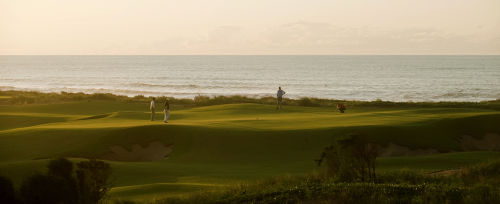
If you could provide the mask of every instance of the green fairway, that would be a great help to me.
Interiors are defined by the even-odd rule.
[[[162,122],[163,114],[157,110],[156,121],[149,121],[148,103],[101,101],[87,101],[40,105],[0,105],[0,174],[11,177],[18,186],[23,178],[35,172],[43,172],[48,159],[60,157],[83,158],[98,158],[110,151],[110,146],[120,146],[130,150],[136,144],[146,147],[150,142],[159,141],[173,147],[173,152],[161,161],[110,162],[113,168],[113,183],[115,187],[111,193],[113,199],[151,199],[169,196],[179,196],[205,189],[214,189],[230,184],[250,181],[287,174],[298,175],[320,170],[314,163],[326,145],[351,133],[367,135],[373,141],[383,145],[391,143],[414,149],[431,149],[441,152],[462,151],[461,136],[466,135],[481,138],[487,133],[500,133],[500,111],[483,108],[451,108],[365,107],[351,108],[344,114],[340,114],[334,107],[316,107],[286,106],[278,112],[273,105],[253,104],[234,104],[184,108],[173,107],[168,125]],[[378,171],[388,171],[403,168],[426,172],[460,167],[500,156],[498,152],[461,152],[410,157],[382,157],[377,160]]]

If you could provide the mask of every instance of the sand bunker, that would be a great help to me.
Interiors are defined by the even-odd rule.
[[[483,137],[479,139],[468,135],[461,136],[457,140],[462,147],[462,151],[500,151],[500,135],[495,133],[486,133]],[[380,156],[407,156],[426,155],[440,153],[435,149],[430,148],[422,149],[411,149],[405,146],[397,145],[398,144],[389,143],[388,145],[382,148]]]
[[[470,151],[477,150],[496,151],[500,151],[500,135],[495,133],[486,133],[483,138],[479,139],[473,137],[468,135],[464,135],[460,140],[463,150]]]
[[[151,142],[147,147],[142,147],[141,145],[135,144],[132,146],[131,151],[129,151],[123,147],[119,146],[110,146],[110,152],[102,156],[101,158],[106,160],[123,161],[152,161],[161,160],[166,157],[171,153],[173,149],[173,145],[165,145],[162,143],[157,141],[155,142]]]

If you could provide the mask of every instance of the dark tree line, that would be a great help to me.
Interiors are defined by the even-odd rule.
[[[58,204],[97,204],[102,200],[111,187],[109,180],[111,173],[111,168],[109,164],[102,161],[93,160],[83,161],[76,164],[76,169],[74,169],[74,163],[64,158],[50,161],[47,167],[49,171],[45,174],[35,174],[25,179],[22,184],[18,192],[16,192],[10,180],[4,177],[0,177],[0,197],[2,203],[37,204],[47,204],[51,203]]]
[[[320,159],[316,160],[319,165],[326,162],[327,174],[341,181],[350,182],[355,181],[368,182],[372,182],[376,180],[375,167],[375,160],[379,153],[379,145],[369,142],[366,136],[354,134],[349,136],[349,138],[337,141],[337,142],[325,148],[321,155]]]

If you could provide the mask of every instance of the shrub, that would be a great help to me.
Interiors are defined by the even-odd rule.
[[[480,184],[473,187],[470,191],[465,197],[465,201],[468,203],[484,204],[495,203],[500,203],[500,193],[498,189],[498,185],[496,189],[493,187],[489,185],[484,184]]]
[[[483,183],[495,185],[500,187],[500,160],[492,160],[494,161],[485,162],[477,164],[476,165],[464,168],[460,173],[460,177],[464,183],[469,185],[479,183]]]
[[[376,183],[343,183],[329,177],[315,174],[303,177],[299,176],[293,176],[277,177],[249,184],[229,186],[219,191],[206,191],[192,194],[186,197],[168,198],[153,202],[158,204],[169,203],[255,203],[458,203],[480,204],[485,203],[500,203],[500,190],[497,185],[483,184],[469,186],[463,184],[460,177],[431,176],[407,170],[377,174]],[[496,162],[485,162],[468,168],[477,170],[488,177],[494,177]]]
[[[106,194],[110,189],[111,185],[109,182],[109,178],[111,174],[111,168],[109,164],[102,161],[98,161],[94,159],[87,161],[83,161],[78,163],[76,172],[80,195],[81,201],[82,204],[94,204],[99,202],[99,200],[103,199]]]
[[[59,159],[52,160],[47,164],[48,170],[47,175],[60,178],[63,180],[67,189],[68,190],[66,194],[61,196],[65,196],[67,201],[68,200],[74,203],[75,203],[79,200],[79,196],[77,182],[75,178],[73,176],[73,163],[65,158],[61,158]]]
[[[208,105],[210,100],[211,99],[207,96],[203,96],[199,95],[197,96],[195,96],[193,100],[194,100],[194,104],[198,106]]]
[[[368,142],[365,136],[352,134],[349,138],[337,141],[338,142],[325,148],[319,160],[317,160],[319,165],[325,160],[327,165],[327,173],[332,176],[336,177],[338,181],[346,182],[357,181],[365,182],[366,181],[375,181],[376,177],[375,172],[375,161],[379,151],[379,145]]]
[[[76,175],[76,179],[73,175],[73,163],[65,158],[51,160],[47,166],[48,170],[47,174],[36,174],[23,181],[20,191],[21,196],[25,204],[51,203],[64,204],[97,204],[102,200],[111,187],[108,180],[111,173],[111,169],[110,165],[104,162],[95,160],[84,161],[77,163]]]
[[[72,194],[71,189],[67,182],[62,178],[48,175],[36,174],[24,180],[21,186],[20,191],[21,196],[26,204],[56,203],[65,204],[74,204],[75,202],[71,196],[67,196]]]
[[[169,203],[282,203],[498,203],[498,189],[496,190],[490,186],[478,187],[472,189],[457,185],[437,184],[424,184],[420,185],[400,184],[349,183],[336,183],[326,179],[319,180],[306,178],[288,178],[274,179],[274,178],[269,181],[257,183],[250,185],[243,185],[235,186],[224,191],[203,192],[186,197],[180,198],[169,198],[156,201],[157,204]]]
[[[333,107],[340,103],[344,104],[349,107],[417,107],[428,108],[439,107],[484,108],[500,110],[500,100],[477,102],[394,102],[378,100],[374,101],[352,101],[328,99],[308,98],[295,99],[285,98],[282,105],[307,106],[324,106]],[[119,101],[147,103],[150,99],[141,95],[130,97],[120,95],[116,95],[108,93],[87,94],[83,93],[69,93],[65,92],[57,93],[44,93],[29,91],[0,91],[0,95],[5,96],[11,96],[6,100],[0,100],[0,103],[13,104],[49,103],[65,102],[70,101],[95,100],[104,100]],[[276,104],[276,97],[271,97],[253,98],[239,95],[231,96],[216,96],[212,97],[198,95],[192,99],[179,99],[168,97],[171,104],[187,106],[188,105],[195,105],[199,106],[220,104],[243,103]],[[163,99],[166,97],[157,97]]]
[[[315,103],[309,98],[306,97],[299,99],[298,104],[301,106],[318,106],[320,105]]]
[[[6,177],[0,176],[0,201],[3,203],[17,203],[16,198],[16,193],[14,189],[12,181]]]
[[[63,178],[68,179],[72,178],[73,170],[73,163],[65,158],[61,158],[59,159],[52,160],[48,163],[47,168],[48,166],[48,173],[46,174],[53,176],[57,176]]]
[[[405,184],[412,184],[412,185],[428,183],[439,183],[443,184],[460,183],[460,181],[454,177],[450,176],[450,177],[427,175],[407,169],[400,169],[402,170],[392,171],[377,174],[376,183],[382,183]]]

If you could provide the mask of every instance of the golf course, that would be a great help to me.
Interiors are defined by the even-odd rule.
[[[110,163],[113,170],[111,181],[113,187],[108,196],[108,200],[148,201],[171,197],[180,197],[203,191],[222,189],[228,186],[288,175],[297,176],[320,172],[324,169],[313,161],[318,158],[325,147],[351,134],[365,135],[372,142],[382,146],[382,152],[376,161],[376,172],[389,172],[403,169],[423,173],[429,173],[457,169],[500,157],[500,112],[497,101],[492,105],[448,105],[444,104],[423,106],[415,105],[380,105],[368,103],[360,105],[346,103],[347,111],[342,114],[333,106],[306,106],[285,104],[281,110],[276,110],[275,105],[263,103],[236,103],[209,105],[194,105],[172,104],[169,122],[163,124],[163,113],[158,109],[154,121],[150,121],[149,101],[97,100],[77,100],[46,103],[16,104],[7,102],[14,96],[4,92],[0,99],[0,174],[11,179],[16,187],[22,184],[23,179],[35,173],[45,172],[50,159],[65,157],[75,162],[90,158],[100,159]]]

